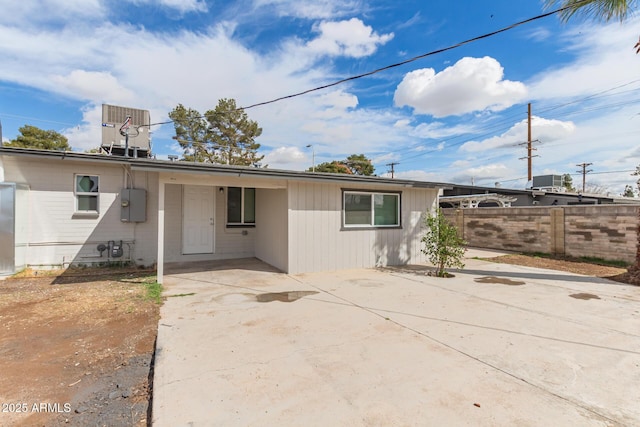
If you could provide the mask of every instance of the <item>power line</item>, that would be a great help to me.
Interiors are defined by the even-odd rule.
[[[640,78],[635,80],[631,81],[603,91],[572,101],[554,106],[549,107],[546,109],[542,109],[539,113],[544,113],[573,104],[600,97],[605,96],[617,95],[620,93],[616,94],[604,95],[604,94],[620,88],[628,86],[634,83],[640,82]]]
[[[437,49],[411,58],[397,63],[392,64],[367,72],[349,77],[327,84],[292,94],[238,108],[236,110],[245,110],[278,102],[284,100],[297,97],[332,87],[369,76],[416,61],[423,58],[452,50],[471,43],[497,35],[523,25],[545,18],[576,7],[576,3],[582,3],[589,0],[583,0],[570,5],[520,21],[502,28],[495,31],[471,38],[444,48]],[[148,126],[152,126],[173,123],[173,120],[149,124]]]
[[[40,119],[32,117],[16,115],[4,113],[0,113],[0,117],[4,117],[16,119],[22,119],[43,122],[70,126],[74,127],[79,125],[71,123],[70,123],[51,120],[44,119]]]
[[[296,93],[271,100],[250,105],[242,108],[248,109],[269,104],[288,99],[304,95],[312,92],[321,90],[372,75],[413,62],[423,58],[455,49],[460,47],[510,30],[519,26],[545,18],[569,9],[576,8],[575,4],[565,7],[514,23],[495,31],[471,38],[447,47],[431,51],[394,64],[389,65],[364,73],[345,78],[338,81]]]
[[[447,148],[463,145],[465,143],[474,141],[493,134],[500,129],[505,129],[512,125],[510,121],[509,126],[500,126],[512,117],[518,116],[522,113],[516,113],[516,114],[508,118],[488,127],[479,128],[483,130],[490,130],[489,132],[474,136],[452,144],[447,144]],[[565,117],[609,108],[620,107],[634,104],[640,102],[640,99],[633,99],[635,100],[624,101],[578,110],[557,115],[554,117]],[[400,160],[406,161],[415,158],[441,150],[437,149],[432,149],[430,150],[424,150],[414,155],[401,157]],[[461,136],[451,138],[446,142],[463,137]],[[584,100],[593,98],[596,94],[582,99]],[[563,143],[552,142],[553,145],[560,145]],[[636,82],[640,80],[635,80],[622,86]],[[554,108],[543,110],[541,112],[547,111]],[[565,106],[569,104],[561,104]],[[541,143],[545,141],[537,141]]]

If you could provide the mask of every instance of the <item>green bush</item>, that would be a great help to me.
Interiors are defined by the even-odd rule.
[[[426,232],[421,240],[425,246],[422,251],[436,268],[436,275],[439,277],[446,277],[446,267],[464,268],[464,264],[462,261],[464,255],[466,242],[458,236],[457,228],[446,219],[440,208],[438,208],[435,214],[426,214],[424,220],[424,225]]]

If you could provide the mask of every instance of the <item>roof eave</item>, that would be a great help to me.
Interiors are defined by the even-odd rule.
[[[362,184],[417,188],[446,189],[452,188],[451,184],[367,176],[296,171],[264,168],[256,168],[240,166],[220,165],[140,158],[107,156],[100,154],[28,149],[26,148],[0,147],[0,155],[24,156],[48,159],[73,160],[93,162],[116,163],[130,166],[132,170],[140,170],[164,173],[170,172],[177,173],[199,173],[211,175],[230,176],[252,176],[262,178],[287,179],[302,181],[320,181],[339,182],[347,184]]]

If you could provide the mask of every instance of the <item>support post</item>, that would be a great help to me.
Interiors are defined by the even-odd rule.
[[[161,284],[163,283],[164,267],[164,240],[165,218],[165,182],[161,177],[159,180],[158,202],[157,237],[157,261],[156,265],[157,275],[157,283]]]

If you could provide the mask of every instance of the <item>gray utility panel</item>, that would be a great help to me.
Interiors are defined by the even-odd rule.
[[[126,222],[146,222],[146,190],[142,189],[122,189],[121,194],[121,221]]]

